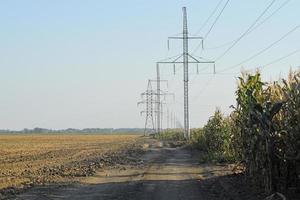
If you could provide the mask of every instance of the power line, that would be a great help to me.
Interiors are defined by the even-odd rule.
[[[194,101],[198,99],[199,97],[205,90],[212,82],[212,81],[215,77],[215,75],[213,75],[213,77],[212,75],[210,79],[208,79],[208,80],[199,91],[198,94],[193,97],[193,99]]]
[[[198,35],[201,31],[207,24],[208,22],[215,13],[216,12],[218,8],[221,4],[223,1],[224,0],[220,0],[212,12],[201,27],[200,28],[195,34],[196,35]]]
[[[285,34],[280,38],[274,42],[269,45],[265,48],[261,50],[255,54],[244,60],[239,63],[232,66],[226,68],[220,71],[221,72],[223,72],[237,67],[249,61],[263,53],[274,46],[275,45],[284,39],[299,28],[300,28],[300,25],[298,25],[291,30]]]
[[[262,21],[250,30],[246,35],[250,34],[252,32],[267,21],[268,20],[278,12],[286,5],[291,1],[289,0],[284,1],[275,11],[274,11],[267,17]],[[237,40],[238,39],[233,39],[235,40],[232,40],[228,42],[222,44],[214,47],[208,47],[204,49],[209,50],[218,49],[224,47],[230,44],[231,44]]]
[[[199,73],[195,73],[193,78],[189,81],[190,85],[194,83],[199,75],[200,75]],[[201,73],[203,76],[203,74],[208,75],[213,75],[212,77],[214,77],[214,75],[219,75],[218,74],[212,73]],[[209,83],[210,85],[211,80],[211,79],[205,83],[204,82],[204,86],[202,87],[206,87]],[[209,66],[205,67],[204,67],[200,70],[198,71],[201,72],[209,68]],[[183,96],[183,94],[180,95],[176,97],[180,97],[179,98]],[[178,88],[179,87],[175,88],[178,89]],[[174,90],[173,90],[174,92],[176,91]],[[176,102],[180,103],[177,101],[176,101]],[[192,75],[191,72],[190,74]],[[221,75],[223,75],[222,73]],[[180,104],[182,104],[181,102]]]
[[[247,69],[247,70],[262,69],[271,65],[279,62],[285,59],[286,58],[287,58],[298,53],[299,51],[300,53],[300,48],[298,49],[297,49],[279,58],[273,60],[269,62],[268,63],[256,68]],[[218,73],[215,75],[235,75],[238,73]]]
[[[206,33],[204,37],[205,40],[207,38],[209,34],[212,30],[215,25],[224,11],[227,6],[229,2],[229,0],[227,0],[220,12],[218,16],[217,16],[215,20],[208,31]],[[192,54],[193,54],[199,49],[202,44],[198,44],[198,45],[194,50]]]
[[[259,67],[258,68],[258,69],[262,69],[273,64],[278,62],[284,59],[296,54],[296,53],[300,52],[300,48],[298,49],[297,49],[285,55],[270,62]]]
[[[205,50],[212,50],[222,48],[227,46],[231,44],[238,39],[235,39],[224,43],[217,46],[210,47],[206,47]]]
[[[229,2],[229,0],[227,0],[225,4],[219,14],[216,18],[212,25],[208,31],[205,35],[204,38],[206,39],[209,34],[212,30],[218,20],[224,11]]]
[[[248,34],[248,33],[257,23],[270,8],[274,3],[277,0],[272,0],[271,2],[264,10],[255,20],[251,25],[238,39],[234,41],[234,43],[219,56],[215,59],[215,61],[219,60],[223,57],[238,43],[244,36]]]

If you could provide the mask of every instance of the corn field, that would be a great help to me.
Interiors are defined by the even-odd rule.
[[[240,161],[245,167],[245,172],[253,181],[257,185],[263,187],[266,193],[279,192],[285,193],[290,190],[300,190],[300,72],[290,72],[288,78],[269,83],[262,82],[260,72],[254,74],[242,74],[238,80],[238,86],[236,92],[236,105],[231,107],[234,109],[229,117],[223,116],[219,110],[211,117],[206,125],[201,129],[193,131],[193,136],[192,140],[198,147],[207,150],[207,155],[220,160],[231,160]]]

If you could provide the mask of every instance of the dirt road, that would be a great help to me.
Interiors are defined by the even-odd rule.
[[[177,148],[159,147],[159,145],[148,148],[149,149],[142,158],[143,162],[137,166],[122,166],[116,169],[108,169],[99,171],[92,177],[83,178],[80,184],[65,186],[57,186],[59,185],[34,187],[22,194],[14,198],[18,200],[46,199],[57,200],[65,199],[82,200],[97,200],[101,199],[112,200],[118,199],[143,200],[157,199],[158,200],[165,200],[169,199],[176,200],[182,199],[186,200],[199,199],[207,200],[214,199],[235,199],[232,195],[228,193],[223,185],[215,181],[209,181],[219,176],[231,172],[224,166],[199,165],[199,154],[195,154],[191,151],[181,147]]]

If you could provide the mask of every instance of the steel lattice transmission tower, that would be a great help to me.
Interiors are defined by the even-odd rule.
[[[159,65],[158,64],[156,65],[157,69],[157,78],[156,80],[152,80],[150,81],[156,82],[156,94],[155,92],[156,98],[156,132],[158,135],[162,132],[163,118],[163,105],[166,104],[167,104],[166,99],[167,96],[173,96],[173,100],[175,100],[175,95],[176,94],[161,90],[161,84],[162,82],[166,82],[168,86],[168,81],[166,80],[161,80],[160,77],[159,69]]]
[[[185,137],[190,138],[189,119],[189,108],[188,83],[189,79],[188,78],[189,73],[188,70],[188,35],[187,18],[186,7],[183,7],[183,59],[184,77],[184,131]]]
[[[153,95],[155,95],[155,91],[152,88],[151,80],[148,80],[147,90],[143,93],[141,93],[141,96],[143,100],[139,102],[138,101],[138,105],[143,104],[145,105],[145,110],[141,111],[141,116],[144,112],[145,114],[145,121],[144,136],[150,129],[150,132],[155,132],[155,124],[153,114],[154,116],[154,112],[156,112],[153,108],[153,104],[155,104],[156,103],[154,99],[153,100]]]
[[[161,132],[161,123],[162,125],[161,118],[161,112],[162,108],[160,107],[163,106],[159,103],[161,103],[160,96],[161,98],[161,92],[160,85],[161,81],[159,72],[158,68],[159,70],[159,66],[157,63],[156,68],[157,74],[156,87],[157,85],[156,92],[157,92],[156,96],[156,100],[158,103],[156,107],[157,109],[156,122],[157,120],[157,134],[159,135]]]
[[[186,139],[190,139],[190,134],[189,113],[189,64],[192,63],[197,64],[197,73],[198,71],[198,64],[209,63],[215,64],[214,63],[216,62],[212,61],[203,60],[205,61],[203,61],[196,58],[190,54],[189,53],[189,40],[193,39],[197,39],[201,40],[203,47],[203,37],[197,37],[189,36],[188,31],[187,16],[186,7],[182,7],[183,13],[183,29],[182,36],[174,37],[169,37],[168,44],[168,49],[169,47],[169,40],[172,39],[178,39],[182,40],[183,49],[182,54],[173,60],[171,61],[163,61],[157,62],[157,69],[158,79],[160,78],[159,75],[159,64],[174,64],[174,73],[175,71],[175,64],[183,64],[183,70],[184,92],[184,135]]]
[[[156,90],[153,90],[152,95],[155,95],[156,97],[153,104],[154,104],[155,121],[156,133],[159,135],[162,131],[163,117],[162,117],[164,112],[163,111],[163,105],[166,104],[167,104],[166,99],[166,97],[172,95],[174,99],[174,93],[170,93],[161,89],[161,83],[166,83],[168,88],[168,81],[166,80],[161,80],[160,78],[159,71],[157,71],[157,79],[148,81],[153,82],[156,84]],[[157,64],[157,68],[159,67]]]
[[[167,84],[167,80],[159,80],[161,81],[153,80],[148,80],[147,89],[145,92],[141,93],[141,95],[142,101],[138,102],[138,105],[142,104],[145,106],[145,110],[141,111],[141,115],[145,114],[145,121],[144,136],[148,132],[156,133],[160,134],[160,133],[162,129],[163,118],[162,120],[163,110],[163,105],[166,104],[166,96],[171,95],[175,96],[174,95],[173,93],[169,93],[161,90],[154,90],[152,86],[152,82],[156,82],[159,86],[162,82],[166,82]],[[162,95],[163,99],[160,98]]]

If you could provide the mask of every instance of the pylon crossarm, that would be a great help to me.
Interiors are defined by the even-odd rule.
[[[168,82],[168,80],[160,80],[160,82]],[[159,81],[157,80],[151,80],[149,81],[155,82]]]
[[[200,36],[188,36],[187,39],[198,39],[203,40],[204,38]],[[181,39],[181,40],[185,38],[181,36],[180,37],[178,36],[176,37],[168,37],[168,39]]]
[[[139,104],[137,105],[144,104],[150,103],[155,104],[156,104],[160,102],[154,101],[142,101],[137,103]],[[163,104],[165,104],[167,103],[161,102],[159,103]]]
[[[172,61],[175,62],[180,59],[183,55],[182,53],[181,55],[174,60]]]
[[[150,91],[148,91],[141,93],[141,96],[148,95],[153,95],[157,92],[153,90]]]
[[[212,61],[200,61],[193,56],[189,54],[187,55],[195,61],[193,62],[196,62],[200,64],[201,63],[208,63],[209,65],[209,63],[213,64],[216,62]],[[189,61],[189,63],[190,63],[190,62]]]
[[[189,56],[195,58],[193,59],[198,59],[203,60],[205,61],[199,61],[202,62],[215,63],[215,61],[212,61],[212,60],[197,56],[193,54],[188,54]]]

